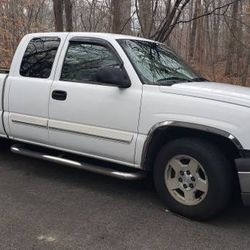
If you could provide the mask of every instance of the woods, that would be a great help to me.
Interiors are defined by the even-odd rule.
[[[165,43],[172,48],[196,69],[202,75],[208,79],[250,86],[249,64],[250,60],[250,0],[220,0],[216,1],[200,0],[95,0],[0,0],[0,67],[8,67],[19,40],[26,34],[31,32],[62,31],[79,31],[108,32],[129,34],[137,36],[141,36]]]

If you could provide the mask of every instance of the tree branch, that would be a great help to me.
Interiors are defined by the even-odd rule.
[[[226,10],[233,4],[238,1],[239,1],[241,0],[237,0],[233,1],[227,4],[217,7],[214,9],[208,12],[201,15],[188,20],[182,20],[178,21],[175,25],[179,24],[188,23],[201,18],[208,16],[215,13],[216,11],[221,9],[226,8]],[[224,14],[226,12],[225,10]]]

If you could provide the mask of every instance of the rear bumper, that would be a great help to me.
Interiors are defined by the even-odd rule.
[[[235,160],[238,173],[240,186],[241,190],[242,202],[243,200],[244,205],[249,206],[250,206],[250,158],[240,158],[240,159]]]

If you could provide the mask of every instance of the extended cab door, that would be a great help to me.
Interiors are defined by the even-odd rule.
[[[77,36],[79,37],[69,37],[63,50],[65,52],[60,58],[58,74],[53,82],[50,99],[49,114],[49,133],[50,143],[55,146],[96,158],[108,160],[129,165],[134,165],[134,159],[141,98],[142,90],[142,86],[133,68],[122,50],[115,40],[110,42],[98,38],[90,37],[86,38]],[[122,63],[124,66],[124,70],[129,72],[129,77],[131,81],[131,87],[124,89],[101,82],[96,81],[96,73],[103,67],[110,66],[119,67]]]
[[[48,114],[50,90],[53,80],[60,50],[67,34],[31,34],[24,37],[19,46],[14,57],[9,76],[6,83],[4,109],[5,107],[5,114],[4,119],[7,132],[10,137],[15,139],[44,144],[48,144],[48,129],[47,125],[48,121]]]

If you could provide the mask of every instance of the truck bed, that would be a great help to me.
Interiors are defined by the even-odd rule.
[[[8,74],[9,73],[9,69],[5,68],[0,68],[0,74]]]

